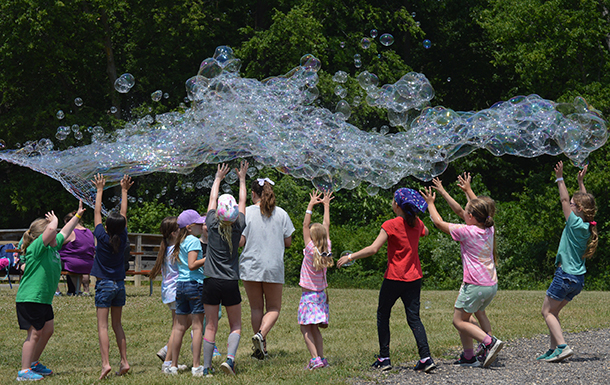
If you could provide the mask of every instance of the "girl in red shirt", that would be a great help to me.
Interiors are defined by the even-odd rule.
[[[377,253],[387,241],[388,265],[380,291],[377,313],[377,320],[380,351],[372,367],[383,370],[392,369],[389,352],[390,335],[389,322],[391,309],[400,297],[405,307],[407,321],[415,337],[419,352],[420,358],[413,370],[428,372],[437,367],[431,357],[425,330],[419,315],[422,272],[418,252],[419,237],[428,235],[429,231],[420,219],[415,215],[419,212],[425,212],[427,205],[424,199],[417,191],[406,188],[400,188],[395,192],[392,207],[396,217],[383,223],[377,239],[369,246],[357,252],[341,257],[337,263],[338,267],[354,260],[368,257]]]

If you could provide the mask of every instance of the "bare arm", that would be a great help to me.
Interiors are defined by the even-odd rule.
[[[129,189],[133,184],[134,183],[128,175],[124,175],[120,182],[121,188],[121,201],[120,214],[127,219],[126,213],[127,215],[128,199],[128,191]]]
[[[578,178],[579,191],[582,193],[587,193],[587,191],[584,184],[584,177],[586,174],[588,170],[588,165],[585,165],[582,170],[581,169],[578,173],[577,180]]]
[[[217,208],[217,203],[219,191],[220,184],[221,182],[229,171],[229,166],[223,163],[222,165],[218,164],[217,171],[211,190],[209,200],[208,208],[208,212]]]
[[[54,247],[57,245],[56,240],[58,221],[58,219],[52,210],[51,212],[46,213],[45,217],[48,222],[48,224],[42,234],[42,239],[45,246],[50,246]]]
[[[243,234],[240,239],[239,246],[240,247],[244,247],[246,243],[246,238]]]
[[[101,213],[102,199],[103,191],[106,181],[102,174],[97,173],[94,177],[94,179],[92,182],[96,188],[97,192],[96,194],[96,198],[94,210],[94,227],[102,223],[102,217]]]
[[[64,237],[64,243],[67,238],[71,235],[74,229],[77,225],[80,219],[85,211],[82,204],[82,200],[80,200],[78,209],[76,215],[72,217],[70,221],[64,225],[64,226],[60,232]]]
[[[284,238],[284,244],[285,248],[287,248],[291,246],[292,240],[292,236],[288,236],[290,237]]]
[[[320,196],[321,192],[314,190],[310,195],[310,200],[308,204],[304,218],[302,231],[303,231],[304,246],[308,246],[307,245],[311,239],[310,234],[311,215],[313,208],[316,204],[321,202]]]
[[[435,226],[440,230],[446,233],[446,234],[450,234],[449,228],[449,224],[442,219],[436,208],[434,203],[435,199],[435,194],[429,186],[428,188],[424,188],[424,191],[420,191],[420,194],[423,196],[427,203],[430,216]]]
[[[187,254],[188,262],[188,266],[190,271],[198,269],[204,265],[206,258],[198,259],[197,258],[199,254],[200,253],[197,250],[191,251]]]
[[[237,173],[239,177],[239,199],[238,206],[239,212],[245,215],[247,196],[246,181],[246,177],[249,164],[247,161],[242,161],[239,169]]]
[[[438,191],[441,195],[447,202],[452,210],[461,218],[464,219],[464,211],[460,204],[452,198],[450,194],[445,190],[439,178],[434,178],[432,187]]]
[[[380,249],[388,240],[388,236],[385,230],[381,229],[379,235],[372,244],[350,255],[346,255],[340,258],[337,262],[337,267],[339,268],[348,262],[358,259],[366,258],[373,255],[377,253]]]
[[[330,235],[330,201],[335,198],[332,195],[332,191],[330,192],[324,192],[324,196],[322,200],[324,207],[323,225],[325,228],[328,235],[329,237]]]
[[[559,191],[560,200],[565,218],[567,220],[572,212],[570,201],[570,197],[563,179],[563,165],[562,160],[555,165],[554,170],[556,175],[557,183]]]

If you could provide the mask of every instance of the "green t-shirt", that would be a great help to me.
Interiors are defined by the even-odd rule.
[[[586,273],[585,262],[583,256],[590,236],[589,223],[585,222],[579,217],[572,212],[569,216],[562,234],[555,262],[556,267],[561,265],[563,272],[574,275],[582,275]]]
[[[62,246],[65,237],[59,232],[56,237],[57,246],[45,246],[42,239],[42,235],[35,239],[28,247],[24,258],[25,268],[16,297],[16,302],[31,302],[45,304],[51,304],[61,276],[61,263],[58,251]]]

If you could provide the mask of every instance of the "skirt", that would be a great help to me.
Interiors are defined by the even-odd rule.
[[[298,321],[300,325],[321,324],[327,325],[329,320],[329,306],[328,306],[326,293],[323,291],[316,292],[313,291],[309,292],[303,292],[300,300],[298,314]]]

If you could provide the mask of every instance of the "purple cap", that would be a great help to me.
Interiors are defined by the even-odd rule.
[[[205,223],[205,217],[199,215],[199,213],[194,210],[191,209],[183,211],[178,217],[177,222],[179,228],[183,228],[191,224],[201,224]]]

